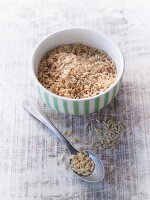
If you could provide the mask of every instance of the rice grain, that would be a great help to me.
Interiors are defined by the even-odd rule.
[[[97,95],[102,92],[106,90],[113,84],[116,79],[116,66],[114,62],[104,51],[93,48],[83,44],[69,44],[67,45],[61,45],[47,53],[45,57],[42,59],[38,68],[38,79],[45,88],[51,92],[56,94],[60,96],[76,99],[86,98]]]

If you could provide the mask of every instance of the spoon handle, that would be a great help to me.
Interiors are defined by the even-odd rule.
[[[48,118],[42,111],[38,104],[35,103],[35,102],[27,100],[24,100],[23,102],[23,106],[26,111],[27,111],[36,118],[50,129],[51,133],[55,134],[61,141],[61,142],[67,146],[71,153],[72,154],[76,154],[77,152],[77,151],[69,142],[61,133]]]

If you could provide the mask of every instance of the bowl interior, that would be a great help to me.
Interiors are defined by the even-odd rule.
[[[104,50],[114,61],[116,63],[117,73],[117,78],[114,84],[119,80],[122,75],[124,68],[124,62],[122,54],[117,46],[110,39],[100,32],[95,31],[87,29],[73,28],[72,29],[68,29],[57,32],[50,35],[37,45],[33,54],[32,61],[33,73],[37,74],[37,70],[40,62],[44,55],[50,50],[62,44],[81,43],[83,43],[90,46],[95,48]]]

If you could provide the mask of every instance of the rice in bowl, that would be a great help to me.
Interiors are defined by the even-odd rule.
[[[65,97],[75,99],[80,99],[95,96],[105,91],[115,82],[117,75],[116,65],[106,52],[97,49],[92,47],[90,47],[84,44],[68,44],[66,45],[61,45],[53,49],[47,53],[41,61],[38,68],[38,79],[41,84],[48,90],[53,93]]]

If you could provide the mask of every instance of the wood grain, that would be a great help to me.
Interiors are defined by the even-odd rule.
[[[150,61],[150,11],[149,13],[150,6],[149,1],[128,0],[124,1],[114,0],[115,1],[107,0],[103,1],[93,0],[76,0],[72,1],[68,0],[34,0],[30,1],[16,0],[0,0],[0,94],[0,200],[32,200],[36,199],[45,200],[77,200],[81,199],[92,200],[107,199],[118,200],[150,200],[150,194],[150,99],[150,69],[149,65]],[[50,118],[62,132],[65,130],[72,130],[80,139],[82,144],[96,142],[96,137],[90,129],[85,126],[86,123],[90,122],[104,114],[113,114],[114,117],[128,124],[128,132],[132,133],[121,138],[121,142],[117,149],[113,150],[98,151],[97,154],[103,159],[105,166],[113,165],[115,169],[111,176],[106,176],[105,180],[97,184],[83,182],[73,175],[70,170],[65,170],[63,164],[57,166],[56,159],[63,154],[69,155],[69,153],[54,137],[50,135],[48,130],[22,109],[22,103],[23,99],[29,97],[33,99],[37,99],[32,83],[30,75],[30,58],[34,47],[42,38],[53,31],[71,26],[81,26],[93,28],[103,32],[110,36],[120,47],[125,57],[126,63],[126,67],[123,84],[117,97],[111,104],[98,113],[80,117],[70,116],[65,116],[50,110],[38,99],[38,101]],[[47,156],[50,152],[54,157]]]

